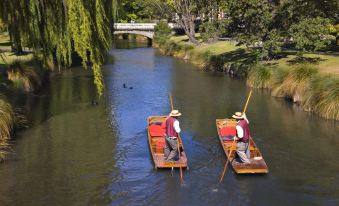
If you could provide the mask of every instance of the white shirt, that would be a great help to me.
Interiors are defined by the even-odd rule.
[[[236,128],[238,136],[236,137],[240,138],[240,139],[244,137],[244,132],[242,127],[238,125],[237,124]],[[244,119],[247,121],[248,124],[250,122],[246,119]]]
[[[173,124],[173,126],[176,132],[178,133],[182,132],[181,131],[179,124],[179,121],[177,120],[175,120]]]

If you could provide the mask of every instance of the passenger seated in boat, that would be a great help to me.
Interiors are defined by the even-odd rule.
[[[178,135],[181,131],[179,124],[178,117],[182,115],[180,114],[178,110],[172,110],[169,116],[166,120],[166,135],[165,140],[164,157],[165,161],[177,161],[178,159]]]
[[[239,141],[237,143],[237,148],[236,152],[239,157],[240,162],[243,163],[250,163],[250,148],[249,141],[250,139],[249,122],[247,118],[245,113],[242,114],[241,112],[236,112],[232,117],[237,120],[237,124],[236,128],[237,134],[234,138]]]

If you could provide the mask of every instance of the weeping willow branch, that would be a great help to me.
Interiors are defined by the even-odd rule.
[[[93,65],[94,81],[98,91],[99,95],[102,95],[104,86],[102,78],[101,67],[104,61],[104,57],[111,46],[112,40],[113,15],[116,10],[117,0],[2,0],[0,3],[0,9],[5,12],[0,16],[0,19],[8,23],[13,28],[10,32],[15,44],[23,42],[33,49],[36,54],[41,54],[44,58],[45,62],[51,62],[55,56],[56,64],[66,66],[70,66],[72,62],[72,53],[75,52],[82,58],[82,64],[86,69],[89,64]]]

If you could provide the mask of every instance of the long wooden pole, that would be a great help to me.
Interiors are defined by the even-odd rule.
[[[251,89],[247,99],[246,103],[244,107],[242,115],[243,114],[246,112],[248,104],[252,94],[252,89]]]
[[[227,162],[226,162],[221,176],[219,182],[220,184],[222,182],[227,169],[228,161],[229,163],[230,156],[232,152],[232,147],[233,149],[235,142],[235,138],[233,142],[231,145],[230,151],[227,157]]]
[[[233,149],[235,142],[235,138],[231,146],[230,151],[227,157],[227,161],[224,167],[223,172],[220,178],[219,182],[220,184],[223,180],[225,174],[227,170],[227,166],[229,162],[230,156],[232,152],[232,147]],[[243,111],[243,115],[246,112],[248,104],[252,94],[252,88],[249,94],[245,105]]]
[[[179,136],[178,134],[177,141],[177,145],[179,160],[180,173],[181,181],[183,181],[183,175],[181,161],[180,149],[179,140]],[[173,110],[174,109],[173,105],[172,96],[170,93],[169,97],[170,96],[171,109]]]

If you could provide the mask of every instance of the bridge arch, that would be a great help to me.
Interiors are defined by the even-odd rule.
[[[118,34],[134,34],[144,36],[152,40],[154,36],[154,32],[152,31],[148,31],[132,30],[117,30],[116,32],[115,30],[113,34],[115,35]]]

